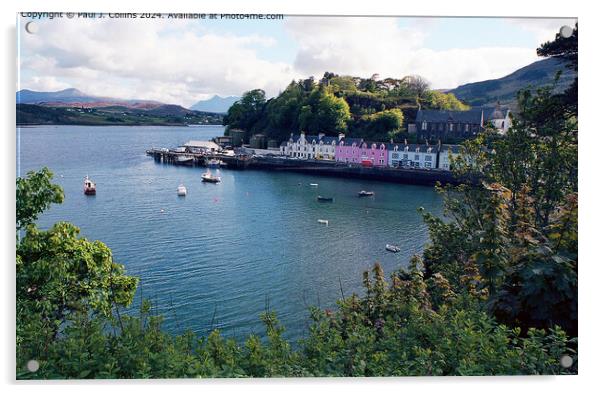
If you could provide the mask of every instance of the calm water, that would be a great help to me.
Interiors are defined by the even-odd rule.
[[[379,260],[387,273],[406,265],[411,255],[420,252],[427,239],[426,227],[416,209],[421,206],[434,213],[441,213],[441,201],[432,188],[274,172],[213,170],[223,178],[219,185],[200,183],[201,169],[158,164],[144,153],[148,147],[173,147],[192,139],[200,140],[223,134],[223,127],[118,127],[40,126],[18,129],[18,171],[23,174],[46,165],[55,173],[55,181],[65,189],[65,202],[61,205],[55,205],[39,219],[39,226],[47,228],[60,219],[70,221],[80,227],[82,236],[103,241],[113,250],[115,260],[125,265],[128,273],[140,277],[141,281],[134,308],[142,296],[155,301],[166,318],[165,328],[176,333],[189,328],[203,335],[212,327],[219,327],[225,334],[237,337],[253,332],[264,332],[258,316],[269,304],[287,328],[287,338],[302,338],[307,328],[307,306],[332,307],[340,295],[340,284],[346,295],[361,291],[361,273]],[[87,173],[97,184],[98,194],[92,198],[82,194],[82,180]],[[395,254],[384,251],[386,242],[401,245],[402,252]],[[182,199],[175,194],[180,182],[186,185],[189,195]],[[376,191],[374,198],[357,198],[356,193],[363,189]],[[316,195],[334,196],[335,203],[318,203]],[[329,219],[329,226],[318,224],[317,219]],[[310,187],[308,183],[319,183],[318,188]]]

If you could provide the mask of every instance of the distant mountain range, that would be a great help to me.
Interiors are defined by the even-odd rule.
[[[24,89],[16,92],[16,104],[32,104],[57,107],[83,107],[87,108],[94,107],[103,107],[117,105],[129,108],[146,109],[150,109],[165,105],[157,101],[132,99],[121,99],[95,96],[84,93],[77,89],[73,88],[52,92],[41,92]]]
[[[466,84],[446,92],[452,93],[458,98],[472,106],[489,106],[494,105],[498,100],[501,104],[513,107],[516,103],[516,95],[519,90],[529,87],[536,88],[552,84],[558,71],[562,71],[556,90],[560,92],[566,90],[572,82],[576,76],[576,73],[566,67],[564,62],[554,58],[547,59],[535,62],[516,71],[502,78]]]
[[[176,125],[199,124],[222,124],[222,114],[187,109],[179,105],[165,104],[157,101],[132,99],[128,100],[94,96],[86,94],[76,89],[72,88],[54,92],[40,92],[29,90],[21,90],[16,93],[17,111],[17,123],[22,125],[31,124],[68,124],[91,125]]]
[[[242,97],[235,96],[221,97],[215,94],[213,97],[207,100],[202,100],[191,106],[190,109],[208,112],[219,113],[226,113],[232,104],[240,99]]]

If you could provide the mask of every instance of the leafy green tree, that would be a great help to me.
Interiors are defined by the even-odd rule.
[[[41,231],[34,224],[35,218],[47,207],[62,200],[63,192],[57,185],[51,183],[52,173],[45,168],[38,172],[30,172],[27,177],[17,179],[17,229],[27,223],[25,236],[17,243],[16,258],[17,338],[17,354],[20,359],[40,359],[44,357],[45,349],[71,325],[78,314],[98,314],[109,318],[115,306],[128,306],[133,298],[138,279],[125,275],[123,266],[114,262],[109,248],[101,242],[91,242],[78,236],[79,229],[70,223],[60,222],[47,231]]]
[[[322,87],[313,91],[306,102],[301,108],[299,115],[299,124],[302,130],[310,132],[323,132],[333,134],[347,129],[347,122],[350,118],[349,106],[345,100],[337,97]]]
[[[223,124],[228,126],[230,128],[237,128],[250,132],[259,120],[262,118],[266,101],[265,92],[260,89],[256,89],[244,93],[241,99],[233,104],[229,109],[227,113],[224,117]]]
[[[402,111],[398,109],[392,109],[363,116],[362,120],[367,123],[364,127],[366,131],[362,133],[362,137],[369,140],[385,141],[395,137],[397,133],[401,131],[404,117]]]
[[[16,189],[16,229],[19,230],[23,229],[37,220],[39,214],[50,207],[51,203],[62,203],[64,196],[62,189],[57,185],[51,183],[53,175],[48,168],[43,168],[38,172],[29,172],[27,178],[17,178]]]
[[[470,109],[470,107],[457,99],[453,93],[444,93],[434,90],[425,93],[425,102],[428,107],[435,109],[447,110],[462,111]]]

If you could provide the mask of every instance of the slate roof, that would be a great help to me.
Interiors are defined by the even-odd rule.
[[[439,151],[444,152],[451,151],[452,154],[459,154],[461,149],[461,146],[459,145],[450,145],[445,144],[441,145],[441,150]]]
[[[493,107],[483,107],[484,119],[486,121],[488,121],[496,119],[505,119],[509,112],[509,108]]]
[[[472,109],[465,111],[454,111],[432,110],[419,110],[417,113],[415,122],[418,124],[424,121],[431,122],[454,122],[474,124],[481,124],[481,120],[483,115],[483,109]]]
[[[437,145],[415,144],[407,144],[408,150],[406,153],[415,153],[417,148],[419,149],[418,151],[422,153],[427,153],[429,147],[432,148],[431,153],[436,153],[438,147]],[[398,145],[398,152],[400,153],[405,152],[406,145],[403,143],[386,143],[386,147],[388,151],[394,151],[394,147]]]
[[[358,144],[357,145],[357,146],[361,146],[360,145],[363,141],[364,143],[363,139],[359,138],[348,138],[346,137],[341,140],[342,141],[343,141],[345,146],[350,146],[354,143]],[[340,141],[336,143],[339,144],[340,142]]]
[[[305,137],[306,141],[310,144],[315,140],[316,144],[319,144],[320,140],[325,144],[329,144],[333,141],[338,142],[338,137],[330,136],[324,136],[320,139],[318,135],[305,135]],[[297,143],[300,138],[300,134],[295,134],[297,135],[292,135],[287,142],[288,142],[291,138],[293,143]]]

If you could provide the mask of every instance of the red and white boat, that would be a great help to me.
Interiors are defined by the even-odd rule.
[[[84,194],[89,195],[95,195],[96,193],[96,184],[90,180],[88,176],[86,176],[84,180],[84,187],[83,185],[84,190]]]

